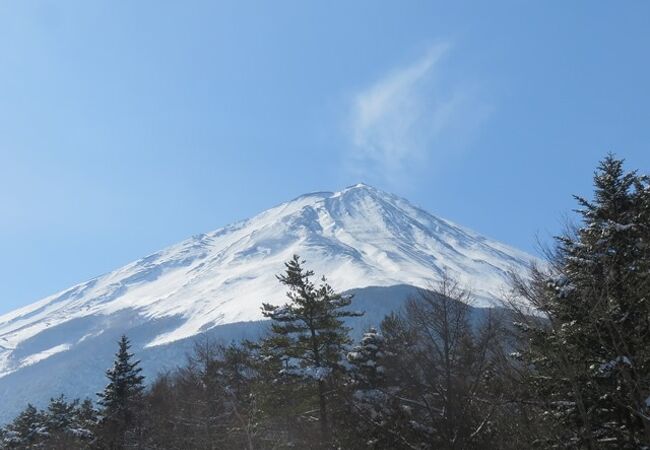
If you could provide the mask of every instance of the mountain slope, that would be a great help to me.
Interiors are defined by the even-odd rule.
[[[69,360],[82,348],[89,348],[103,336],[112,336],[119,330],[138,335],[135,348],[154,348],[178,342],[219,326],[261,319],[260,302],[282,303],[286,297],[274,277],[293,254],[300,254],[319,275],[325,274],[337,290],[377,286],[407,285],[425,287],[446,270],[473,289],[479,306],[489,305],[506,290],[506,275],[509,270],[525,270],[532,257],[421,210],[403,199],[361,184],[336,193],[324,192],[307,194],[268,210],[250,219],[192,238],[97,278],[0,317],[0,395],[3,395],[3,378],[52,361]]]

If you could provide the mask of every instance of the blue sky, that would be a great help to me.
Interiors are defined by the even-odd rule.
[[[537,234],[544,239],[561,229],[562,218],[574,205],[571,194],[589,194],[593,168],[606,151],[614,151],[644,173],[650,168],[650,3],[643,1],[615,2],[474,2],[394,1],[265,2],[0,1],[0,279],[0,313],[110,270],[196,233],[212,230],[309,191],[334,190],[362,181],[398,194],[432,212],[533,253]]]

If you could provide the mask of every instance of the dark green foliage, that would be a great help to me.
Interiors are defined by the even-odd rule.
[[[557,249],[550,272],[536,271],[533,283],[520,289],[538,309],[547,314],[548,323],[526,324],[522,327],[529,340],[529,346],[524,353],[525,359],[534,369],[527,379],[547,413],[543,416],[552,431],[541,441],[560,446],[594,448],[637,448],[650,444],[650,424],[648,402],[650,394],[650,237],[650,186],[648,178],[623,170],[623,162],[609,155],[600,165],[594,177],[595,193],[592,201],[577,197],[582,222],[579,228],[558,238]]]
[[[286,378],[293,378],[301,379],[303,383],[314,384],[317,389],[318,413],[322,442],[331,442],[330,416],[332,392],[334,392],[337,374],[341,373],[345,349],[350,344],[349,329],[344,326],[342,319],[348,317],[355,317],[363,314],[344,309],[351,305],[351,297],[338,294],[323,278],[318,286],[314,285],[309,278],[313,276],[313,271],[303,269],[299,256],[295,255],[286,265],[285,274],[278,276],[279,281],[289,289],[287,293],[289,302],[281,307],[263,303],[262,314],[272,320],[271,335],[262,342],[261,351],[270,364],[276,368],[278,377],[286,379],[278,382],[291,386],[292,382]],[[308,385],[303,393],[309,394],[310,389]]]
[[[133,359],[133,354],[129,352],[130,344],[127,336],[121,336],[118,351],[115,356],[113,367],[106,371],[108,383],[102,392],[98,394],[101,407],[101,441],[103,446],[113,449],[120,449],[132,447],[141,441],[142,423],[141,419],[142,397],[144,389],[144,377],[140,374],[142,370],[139,366],[139,361]]]
[[[18,415],[15,420],[4,429],[3,438],[3,444],[4,448],[26,449],[35,448],[39,448],[43,439],[47,437],[47,432],[44,414],[36,409],[33,405],[28,404],[25,410]]]
[[[396,355],[388,352],[385,337],[373,327],[364,334],[359,343],[346,355],[352,367],[349,373],[349,392],[347,396],[348,414],[344,415],[345,424],[340,424],[340,429],[350,431],[340,434],[347,439],[347,447],[360,448],[401,448],[406,441],[403,431],[407,428],[410,417],[406,409],[400,407],[399,397],[395,386],[391,386],[393,371],[387,371],[386,363],[391,363]]]
[[[81,405],[77,399],[69,403],[62,395],[51,400],[44,414],[44,421],[48,434],[47,447],[51,449],[67,449],[76,446],[80,446],[87,445],[94,441],[94,434],[97,423],[96,413],[93,408],[89,400],[84,401]]]
[[[340,369],[343,351],[351,342],[348,334],[349,330],[343,323],[342,318],[358,316],[363,314],[344,309],[351,304],[351,297],[336,293],[323,277],[320,286],[316,286],[310,281],[313,271],[303,269],[298,255],[286,264],[286,273],[277,277],[279,281],[289,289],[287,295],[290,301],[281,307],[263,303],[262,314],[272,320],[272,335],[264,341],[266,345],[273,348],[275,354],[284,359],[283,373],[311,379],[325,379],[334,371]]]
[[[3,430],[1,448],[30,449],[35,448],[58,449],[64,450],[72,448],[87,448],[93,444],[95,428],[97,423],[96,414],[89,399],[81,403],[77,400],[69,402],[62,395],[56,398],[51,399],[46,409],[41,411],[30,405],[10,424]]]
[[[385,368],[383,365],[383,361],[386,356],[385,351],[384,338],[375,328],[371,328],[365,332],[359,344],[352,349],[347,355],[347,359],[354,366],[352,373],[358,389],[373,389],[381,385],[385,374]]]

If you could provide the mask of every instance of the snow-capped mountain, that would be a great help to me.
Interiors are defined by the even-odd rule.
[[[73,395],[92,394],[111,360],[113,338],[124,331],[131,335],[136,350],[150,351],[151,373],[170,364],[169,358],[178,358],[173,346],[208,330],[261,319],[260,306],[262,301],[278,304],[284,302],[286,294],[275,278],[292,254],[299,254],[319,276],[324,274],[335,288],[341,291],[372,286],[404,285],[426,287],[446,270],[473,290],[479,306],[488,306],[507,290],[507,271],[524,271],[533,258],[526,254],[423,211],[401,198],[360,183],[336,193],[320,192],[304,195],[263,212],[253,218],[194,237],[118,269],[0,317],[0,397],[13,413],[33,396],[54,395],[60,390]],[[78,373],[97,373],[95,381],[53,382]]]

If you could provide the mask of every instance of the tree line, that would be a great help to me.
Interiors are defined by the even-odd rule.
[[[107,384],[95,403],[54,397],[43,411],[30,405],[1,431],[1,447],[25,449],[418,449],[650,449],[650,178],[624,170],[623,161],[609,154],[594,173],[593,199],[577,198],[580,223],[567,229],[547,252],[548,262],[524,275],[512,274],[512,292],[503,300],[505,305],[478,316],[473,313],[471,292],[447,274],[430,289],[424,289],[355,342],[347,325],[363,313],[352,310],[352,298],[334,290],[323,277],[318,281],[297,255],[287,262],[278,280],[287,290],[287,303],[281,306],[262,304],[262,314],[270,320],[270,330],[259,340],[226,345],[199,338],[186,363],[174,371],[160,375],[147,386],[126,337],[121,338],[113,366],[107,372]]]

